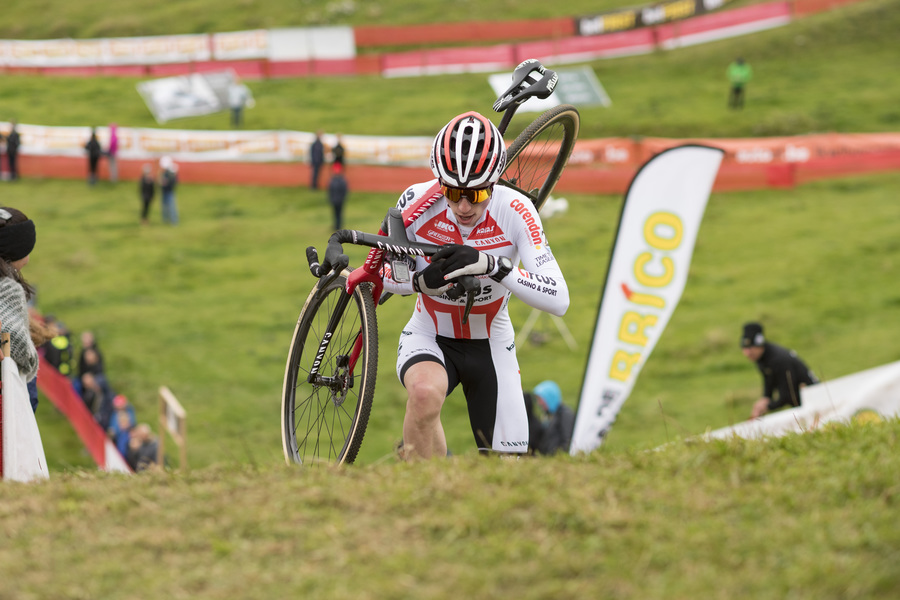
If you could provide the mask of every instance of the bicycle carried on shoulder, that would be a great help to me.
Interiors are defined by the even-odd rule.
[[[390,208],[378,235],[354,230],[338,230],[329,239],[323,267],[313,246],[306,250],[311,273],[318,279],[299,314],[287,360],[282,397],[282,443],[287,464],[353,464],[361,447],[373,404],[377,368],[378,342],[376,307],[391,295],[384,293],[381,275],[383,263],[388,260],[403,276],[404,257],[431,256],[439,250],[439,245],[409,241],[405,232],[408,225],[398,208]],[[573,150],[580,123],[579,113],[572,105],[559,105],[541,114],[508,146],[507,165],[498,183],[511,188],[528,197],[539,211],[559,180]],[[531,97],[546,98],[553,94],[559,75],[530,58],[519,65],[513,73],[511,86],[494,102],[493,110],[504,113],[498,128],[504,134],[518,107]],[[449,293],[455,299],[467,298],[460,306],[464,323],[480,289],[480,281],[471,275],[458,278]],[[373,248],[362,266],[351,270],[341,246],[347,243]]]

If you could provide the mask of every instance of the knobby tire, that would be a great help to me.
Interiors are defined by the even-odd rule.
[[[553,108],[543,113],[515,138],[507,151],[507,166],[499,183],[517,190],[530,198],[538,211],[550,195],[561,176],[573,150],[580,126],[580,115],[575,107],[565,104]]]
[[[377,325],[370,283],[360,284],[349,297],[344,290],[348,270],[323,287],[324,279],[319,280],[308,297],[297,321],[286,366],[282,402],[282,440],[286,462],[311,465],[326,464],[350,464],[354,462],[361,446],[372,407],[377,369]],[[354,352],[354,345],[361,351],[351,375],[347,364]],[[308,381],[319,353],[322,357],[314,381]],[[360,346],[356,340],[360,334],[362,338]]]

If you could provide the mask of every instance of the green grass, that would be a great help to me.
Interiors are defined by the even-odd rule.
[[[25,180],[5,188],[5,202],[20,207],[38,223],[38,246],[25,273],[39,288],[39,307],[62,318],[73,331],[95,330],[105,352],[111,382],[134,401],[144,421],[154,419],[157,387],[168,385],[188,410],[190,463],[197,467],[221,462],[265,463],[280,461],[279,405],[283,368],[294,320],[314,280],[306,271],[303,250],[308,244],[323,245],[328,236],[329,210],[322,195],[307,190],[183,185],[178,196],[183,222],[176,228],[138,225],[136,191],[131,183],[103,184],[91,190],[81,182]],[[765,322],[770,339],[795,348],[823,378],[831,378],[900,359],[889,326],[900,298],[891,285],[898,275],[896,229],[900,208],[892,199],[900,174],[820,182],[793,190],[712,194],[698,240],[689,281],[678,309],[643,372],[606,444],[613,449],[644,447],[744,419],[760,387],[758,374],[736,347],[742,322],[756,318]],[[544,345],[523,344],[519,350],[524,385],[530,387],[549,376],[560,381],[567,403],[576,403],[621,202],[618,196],[570,196],[570,212],[547,221],[546,229],[570,286],[572,302],[565,320],[579,344],[572,353],[546,316],[537,325],[551,339]],[[399,437],[405,396],[394,374],[397,334],[412,310],[412,299],[397,298],[380,307],[381,357],[375,410],[360,460],[368,464],[390,456]],[[394,199],[390,195],[355,193],[349,200],[347,227],[373,229]],[[454,395],[444,413],[452,450],[461,454],[473,448],[462,401]],[[47,451],[54,469],[77,463],[70,445],[62,455]],[[510,308],[515,325],[522,326],[531,309],[515,301]],[[60,422],[50,439],[62,439],[66,428]],[[45,404],[39,419],[51,418],[53,410]],[[362,251],[352,254],[359,265]]]
[[[412,25],[416,24],[479,21],[503,21],[591,15],[633,5],[621,0],[568,0],[562,13],[559,6],[539,0],[496,0],[489,2],[462,0],[450,3],[405,1],[375,2],[336,0],[233,0],[226,2],[207,0],[184,0],[175,4],[156,2],[152,0],[129,0],[112,4],[99,0],[83,0],[74,4],[57,0],[33,0],[14,3],[6,8],[4,22],[0,24],[0,39],[52,39],[65,37],[84,38],[221,32],[262,28],[300,27],[326,25]],[[734,6],[752,3],[747,0],[739,0],[728,4]]]
[[[158,386],[168,385],[189,410],[189,461],[196,466],[219,462],[262,463],[281,460],[278,410],[282,372],[292,324],[313,281],[304,268],[303,248],[326,242],[328,216],[323,197],[303,189],[182,185],[179,196],[184,222],[178,228],[138,227],[136,190],[130,181],[89,190],[80,181],[24,181],[4,188],[4,203],[19,206],[39,222],[40,240],[27,274],[40,286],[40,308],[58,315],[76,332],[95,329],[108,356],[112,383],[135,400],[145,420],[153,420]],[[887,323],[900,299],[889,284],[895,277],[896,174],[819,183],[794,190],[715,194],[710,200],[683,301],[642,374],[606,445],[613,449],[651,446],[677,436],[742,420],[758,388],[757,373],[737,352],[735,340],[743,320],[763,319],[772,339],[795,348],[826,379],[898,359]],[[726,112],[720,93],[723,58],[741,51],[755,63],[758,86],[798,113],[810,112],[806,103],[835,103],[826,111],[852,131],[882,131],[893,112],[896,80],[883,77],[847,102],[859,80],[883,73],[892,45],[884,42],[898,22],[897,0],[876,0],[814,17],[772,32],[656,55],[595,63],[603,81],[626,100],[609,109],[584,109],[585,134],[750,135],[772,123],[794,122],[797,134],[815,129],[808,120],[782,119],[783,110],[760,95],[741,113]],[[319,124],[343,132],[392,135],[432,133],[446,115],[491,102],[480,74],[448,77],[403,79],[349,78],[256,82],[265,90],[252,114],[266,127],[313,129]],[[570,284],[572,305],[565,320],[579,344],[572,353],[546,317],[537,323],[551,342],[519,349],[524,381],[528,387],[551,375],[560,380],[568,403],[575,405],[621,202],[618,196],[572,196],[570,213],[550,220],[546,227]],[[113,120],[136,126],[152,125],[129,80],[8,77],[0,97],[0,114],[13,114],[26,122],[65,125]],[[380,308],[382,345],[378,400],[360,460],[367,464],[390,456],[398,437],[405,396],[394,375],[395,333],[409,316],[410,300],[397,299]],[[91,464],[60,418],[49,410],[40,415],[54,434],[45,437],[54,470]],[[347,226],[373,229],[396,196],[352,192]],[[459,453],[471,447],[462,404],[456,396],[445,411],[452,448]],[[208,116],[176,125],[205,128],[225,127],[223,116]],[[513,321],[521,327],[531,310],[513,302]],[[686,101],[649,104],[661,92]],[[780,86],[807,85],[802,93],[784,94]]]
[[[405,398],[393,372],[397,333],[412,311],[411,299],[393,299],[378,310],[382,336],[376,405],[357,468],[303,470],[283,466],[279,432],[281,380],[293,324],[313,281],[305,268],[304,247],[326,242],[330,215],[324,196],[302,189],[185,185],[179,189],[180,227],[161,226],[157,204],[151,226],[139,227],[137,189],[132,181],[87,188],[82,181],[24,181],[0,186],[0,202],[21,208],[37,221],[38,245],[24,274],[39,287],[38,307],[63,319],[76,334],[91,328],[105,351],[110,380],[135,403],[140,420],[155,424],[157,388],[168,385],[187,409],[189,470],[128,477],[98,473],[69,426],[45,398],[37,412],[52,478],[40,485],[0,484],[3,544],[0,548],[0,600],[58,598],[384,598],[515,597],[888,599],[897,596],[900,541],[896,522],[899,421],[838,428],[761,443],[740,440],[689,445],[678,440],[744,419],[760,389],[759,374],[736,347],[742,322],[764,320],[770,339],[796,349],[826,380],[900,359],[896,338],[900,173],[819,182],[793,189],[711,195],[682,300],[604,445],[592,455],[515,462],[476,458],[463,403],[455,394],[443,413],[453,460],[407,465],[394,460]],[[615,101],[612,109],[584,109],[584,135],[745,136],[828,131],[892,131],[900,121],[896,67],[897,0],[871,0],[774,31],[668,53],[591,64]],[[0,37],[30,39],[211,31],[321,23],[378,23],[557,16],[556,6],[543,2],[374,3],[296,2],[65,3],[46,0],[5,6]],[[402,80],[355,78],[251,82],[258,103],[246,126],[386,135],[430,135],[457,111],[489,107],[493,99],[481,74]],[[545,223],[573,296],[565,321],[579,344],[571,352],[546,316],[538,324],[548,343],[520,345],[519,358],[526,387],[550,376],[560,382],[566,402],[575,405],[621,203],[620,196],[570,195],[570,211]],[[136,80],[2,76],[0,118],[45,125],[155,125],[133,88]],[[756,72],[744,113],[726,112],[724,68],[737,53],[748,57]],[[347,226],[373,229],[396,196],[350,191]],[[220,115],[173,122],[175,128],[224,129],[228,117]],[[614,3],[567,2],[565,14],[600,11]],[[519,327],[531,310],[514,300],[509,309]],[[351,17],[335,16],[345,6],[356,6]]]
[[[659,452],[598,453],[589,457],[509,462],[471,456],[411,465],[379,465],[364,469],[308,470],[269,465],[202,469],[182,474],[156,473],[135,477],[65,473],[42,485],[0,485],[0,504],[5,542],[0,548],[1,598],[117,599],[146,598],[262,599],[283,597],[376,599],[462,598],[794,598],[800,600],[891,599],[899,586],[900,531],[897,525],[900,420],[841,428],[765,442],[735,440],[693,445],[674,444]]]
[[[900,2],[896,0],[869,0],[837,11],[814,16],[775,30],[674,51],[624,59],[597,61],[591,65],[613,101],[612,108],[582,107],[582,138],[611,136],[736,137],[802,134],[813,132],[881,132],[900,128],[900,112],[895,101],[900,95],[900,78],[887,76],[896,69],[895,33],[900,29]],[[256,81],[248,83],[258,104],[246,113],[245,128],[337,132],[373,135],[431,135],[452,116],[473,108],[488,113],[494,98],[484,73],[413,78],[347,77]],[[158,127],[135,89],[138,79],[53,78],[6,74],[0,97],[0,116],[38,125],[103,125],[112,121],[132,127]],[[727,110],[727,63],[740,54],[752,64],[755,75],[748,87],[746,110],[739,112]],[[220,114],[171,121],[166,127],[221,130],[229,127],[228,115]],[[520,117],[510,129],[515,134],[528,120]]]

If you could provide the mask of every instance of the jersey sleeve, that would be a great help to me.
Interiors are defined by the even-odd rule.
[[[521,266],[512,270],[501,282],[514,296],[530,306],[557,316],[565,314],[569,304],[569,292],[561,270],[551,250],[544,233],[538,211],[528,204],[521,212],[522,218],[514,231],[509,232],[521,260]]]
[[[382,281],[386,291],[402,296],[408,296],[416,293],[412,283],[412,277],[418,272],[428,266],[428,262],[420,256],[413,261],[406,261],[409,268],[410,280],[402,283],[394,281],[392,261],[386,261],[382,270]],[[406,189],[397,200],[396,206],[400,209],[405,218],[410,211],[417,211],[431,205],[427,200],[427,193],[434,191],[432,186],[428,187],[426,194],[422,194],[420,189],[423,185],[419,184]],[[412,224],[406,228],[406,233],[410,240],[417,240]],[[373,256],[370,251],[369,256]]]

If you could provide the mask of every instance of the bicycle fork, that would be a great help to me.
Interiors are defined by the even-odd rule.
[[[352,299],[350,295],[343,291],[330,317],[328,324],[317,349],[315,358],[306,381],[315,386],[329,388],[332,402],[336,407],[342,405],[354,383],[354,370],[362,351],[363,343],[363,332],[361,327],[354,339],[349,354],[336,354],[334,362],[334,372],[330,375],[320,373],[320,367],[327,363],[325,357],[334,338],[335,331],[348,304]]]

